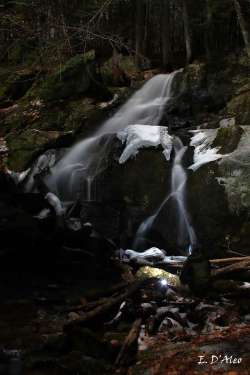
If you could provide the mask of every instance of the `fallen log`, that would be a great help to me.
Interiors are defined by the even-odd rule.
[[[99,298],[108,297],[114,294],[115,293],[120,292],[131,284],[127,281],[123,281],[119,283],[110,287],[104,289],[98,290],[97,291],[93,293],[89,293],[86,295],[85,295],[87,299],[94,301],[95,301]]]
[[[223,258],[221,259],[214,259],[210,260],[210,263],[213,264],[218,265],[216,264],[232,263],[240,261],[245,261],[249,260],[250,262],[250,256],[242,256],[240,257]]]
[[[104,304],[104,303],[108,302],[110,296],[115,297],[117,293],[121,293],[122,290],[126,288],[129,284],[128,282],[122,282],[118,284],[109,288],[98,292],[86,297],[93,299],[93,296],[100,299],[98,299],[90,302],[84,303],[69,307],[68,308],[63,310],[63,312],[70,312],[75,311],[73,312],[82,311],[88,311],[93,309],[100,305]]]
[[[77,305],[69,307],[63,310],[63,312],[70,312],[89,311],[97,307],[98,306],[103,304],[108,301],[108,298],[106,297],[102,298],[101,298],[96,301],[84,303]]]
[[[127,298],[131,296],[137,292],[145,283],[145,280],[141,280],[135,282],[123,293],[115,297],[111,297],[106,300],[108,301],[104,303],[95,307],[93,310],[86,312],[83,316],[78,319],[73,320],[68,322],[64,325],[64,331],[70,330],[72,328],[76,326],[80,326],[83,325],[92,320],[98,318],[103,315],[109,311],[113,308],[120,304]]]
[[[131,330],[130,330],[128,335],[126,338],[120,351],[115,362],[115,366],[120,366],[125,367],[130,365],[133,361],[137,352],[138,348],[138,339],[142,322],[142,318],[138,318],[133,324]]]
[[[250,259],[234,263],[224,267],[212,271],[212,275],[210,276],[213,278],[215,278],[224,277],[222,276],[238,271],[236,272],[241,271],[247,269],[250,265]]]

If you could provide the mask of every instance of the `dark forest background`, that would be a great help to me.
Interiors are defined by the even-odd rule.
[[[135,56],[137,66],[144,69],[162,66],[168,70],[181,66],[197,58],[203,58],[213,62],[232,51],[236,51],[243,46],[247,46],[249,56],[249,27],[250,5],[250,0],[105,0],[19,0],[15,1],[1,0],[0,5],[0,61],[12,64],[29,62],[37,65],[52,67],[54,63],[62,62],[77,53],[82,53],[95,48],[97,62],[101,63],[117,51],[123,54]]]

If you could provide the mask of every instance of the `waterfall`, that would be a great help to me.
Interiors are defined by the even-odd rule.
[[[91,176],[87,176],[84,182],[84,189],[83,187],[84,193],[84,198],[86,202],[92,202],[97,200],[97,183],[96,179]]]
[[[165,207],[171,198],[172,201],[172,210],[175,210],[177,221],[177,233],[178,237],[177,241],[179,246],[182,247],[188,244],[189,253],[194,245],[196,245],[197,241],[195,232],[190,222],[186,207],[186,188],[187,174],[183,166],[182,161],[187,148],[182,142],[179,137],[175,136],[173,144],[174,148],[174,156],[173,165],[171,173],[171,189],[169,193],[155,213],[155,214],[146,219],[140,226],[136,234],[133,246],[134,249],[138,249],[141,243],[146,237],[149,232],[153,227],[157,218],[158,218],[164,207]]]
[[[170,74],[161,74],[157,75],[145,83],[112,117],[106,121],[92,137],[83,140],[71,148],[69,152],[52,168],[51,174],[46,181],[52,191],[54,191],[63,199],[69,198],[74,199],[75,195],[79,193],[80,187],[85,179],[90,176],[93,178],[105,168],[105,162],[107,154],[107,150],[110,143],[110,135],[124,129],[129,125],[137,124],[150,125],[159,125],[166,103],[171,97],[171,89],[174,76],[180,71],[176,71]]]
[[[93,180],[91,176],[89,178],[88,176],[86,180],[87,182],[87,200],[89,203],[92,199],[92,195],[91,192],[92,192],[91,188],[92,186],[92,182]]]
[[[171,178],[171,192],[170,194],[174,200],[177,212],[178,222],[178,243],[180,246],[188,241],[189,245],[193,246],[197,242],[195,233],[189,219],[186,207],[186,188],[187,174],[182,164],[182,160],[187,148],[178,137],[175,137],[174,144],[175,157],[174,159]]]

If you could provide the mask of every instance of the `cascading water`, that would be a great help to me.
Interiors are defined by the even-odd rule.
[[[61,199],[66,199],[74,198],[77,192],[79,192],[81,183],[89,176],[93,179],[96,175],[100,173],[105,166],[105,158],[110,141],[109,135],[114,134],[130,125],[136,124],[151,125],[159,125],[166,103],[170,99],[172,83],[175,76],[179,71],[176,71],[170,74],[161,74],[156,76],[151,79],[139,90],[117,111],[115,115],[105,122],[95,134],[95,135],[82,141],[74,146],[51,170],[51,174],[46,181],[52,191],[55,191]]]
[[[182,164],[182,160],[187,148],[183,144],[181,140],[177,137],[175,137],[174,142],[174,146],[175,156],[172,170],[171,187],[171,195],[174,199],[176,203],[177,214],[178,220],[178,241],[180,246],[188,242],[193,247],[197,242],[195,233],[193,227],[191,226],[186,208],[186,188],[187,174]]]
[[[155,214],[146,219],[140,226],[136,234],[133,246],[134,249],[138,250],[141,244],[154,225],[156,220],[171,198],[172,204],[171,210],[175,210],[175,215],[177,218],[177,239],[179,247],[184,247],[188,244],[188,252],[190,252],[193,246],[196,245],[197,241],[195,232],[190,222],[186,207],[185,197],[186,193],[186,188],[187,174],[182,164],[182,160],[187,148],[178,137],[174,137],[173,145],[174,149],[174,157],[171,175],[171,190],[158,209]]]

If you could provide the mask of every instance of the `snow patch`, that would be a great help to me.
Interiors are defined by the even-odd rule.
[[[155,261],[163,261],[166,255],[164,251],[159,249],[155,247],[153,247],[141,253],[129,249],[125,250],[125,255],[130,261],[134,259],[138,260]]]
[[[120,157],[119,162],[121,164],[125,163],[126,161],[137,154],[139,149],[147,147],[156,147],[160,145],[162,146],[164,150],[163,153],[166,159],[169,160],[172,149],[173,139],[168,133],[168,128],[161,126],[152,126],[146,125],[137,124],[128,126],[123,130],[119,131],[117,134],[118,139],[124,144],[125,143],[126,145]]]

